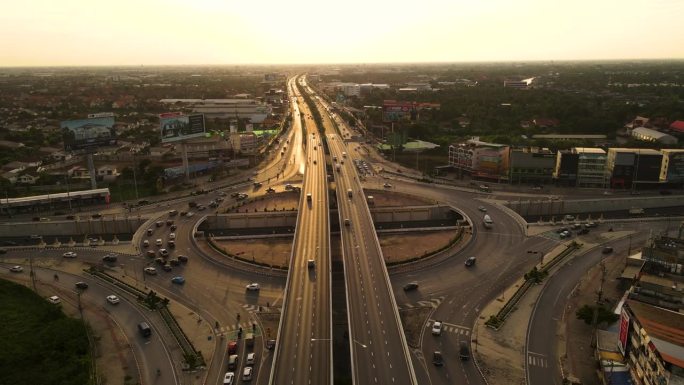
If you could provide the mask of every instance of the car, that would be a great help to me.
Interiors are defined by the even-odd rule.
[[[441,352],[440,351],[436,351],[434,352],[433,353],[433,359],[432,361],[435,366],[443,366],[444,362],[443,361],[443,357]]]
[[[572,215],[568,215],[570,214],[564,216],[564,220],[568,221],[572,221],[576,218]]]
[[[186,217],[191,217],[195,214],[194,213],[190,211],[186,213]]]
[[[171,282],[175,284],[181,284],[181,285],[185,283],[185,281],[184,277],[180,276],[176,276],[171,279]]]
[[[587,228],[590,228],[597,227],[597,224],[594,222],[587,222],[586,225]]]
[[[219,203],[215,201],[211,201],[209,204],[209,206],[213,208],[217,208],[219,205]]]
[[[170,267],[173,266],[178,266],[180,265],[180,261],[176,259],[169,259],[168,263]],[[169,269],[170,271],[170,268]]]
[[[253,368],[249,366],[248,366],[244,368],[243,373],[243,381],[251,381],[252,377],[252,370]]]
[[[178,214],[178,211],[176,210],[170,210],[168,213],[169,216],[174,216]]]
[[[562,231],[559,235],[561,239],[563,239],[571,237],[571,233],[569,231],[565,230],[566,231]]]
[[[167,263],[165,263],[162,265],[162,269],[165,271],[171,271],[172,269],[172,268],[171,264]]]
[[[419,286],[418,282],[414,281],[408,283],[403,286],[403,290],[405,291],[409,291],[416,290]]]
[[[237,354],[230,354],[228,360],[228,369],[234,370],[237,369],[238,365],[239,358]]]
[[[168,238],[171,240],[175,240],[176,236],[176,234],[172,232],[172,233],[169,234]]]
[[[256,361],[256,354],[255,352],[251,352],[247,354],[247,356],[245,364],[249,366],[254,366]]]
[[[115,305],[119,303],[120,301],[119,297],[118,297],[115,295],[110,295],[106,297],[107,302],[113,305]]]
[[[590,232],[589,228],[585,227],[581,229],[576,233],[579,235],[588,234]]]
[[[483,206],[479,206],[478,209],[479,211],[483,212],[487,212],[487,209]]]
[[[48,301],[53,304],[58,304],[62,301],[61,300],[58,296],[55,295],[48,298]]]
[[[609,246],[607,246],[603,248],[602,251],[603,254],[609,254],[613,252],[613,247]]]
[[[294,187],[290,184],[286,184],[284,187],[285,190],[292,190],[293,188]]]
[[[393,186],[389,183],[384,183],[383,187],[389,189],[393,188],[391,187]]]
[[[149,240],[144,240],[143,243],[143,247],[149,247]]]
[[[161,249],[159,249],[159,254],[163,257],[167,257],[169,255],[169,251],[167,249],[163,248]]]
[[[181,211],[179,215],[184,217],[185,216],[187,215],[187,212],[185,211]]]
[[[476,257],[472,256],[465,261],[465,266],[468,267],[475,265],[476,261]]]
[[[117,260],[117,256],[113,254],[110,254],[106,255],[102,258],[103,262],[110,262],[110,263],[118,261]]]
[[[206,210],[206,207],[203,205],[198,205],[197,210],[201,211]]]
[[[188,257],[184,255],[178,255],[177,258],[178,261],[183,263],[187,263],[188,261]]]
[[[150,236],[153,234],[153,230],[152,228],[148,228],[147,231],[147,235]]]
[[[9,270],[12,272],[17,272],[15,273],[21,272],[23,271],[23,267],[18,265],[14,265],[16,266],[12,266]]]
[[[163,240],[161,238],[157,238],[159,239],[156,239],[155,244],[157,246],[162,246],[163,244]]]
[[[169,240],[168,243],[168,247],[171,248],[175,248],[176,244],[175,246],[175,241],[173,240]]]
[[[229,197],[236,198],[241,194],[238,192],[233,192],[229,195],[231,196]]]
[[[231,355],[236,354],[238,345],[237,346],[237,341],[229,341],[227,347],[228,345],[228,354]]]
[[[273,350],[275,348],[276,344],[276,340],[274,339],[268,339],[266,342],[266,348],[269,350]]]
[[[64,258],[75,258],[77,257],[77,253],[73,252],[65,252],[63,255]]]
[[[174,223],[174,221],[170,219],[169,219],[165,221],[167,227],[168,226],[172,226]]]
[[[151,258],[154,258],[156,256],[156,252],[152,250],[148,250],[146,253],[147,256]]]
[[[149,275],[156,275],[157,273],[157,272],[156,268],[152,267],[145,267],[144,270],[145,273]]]
[[[468,344],[465,340],[460,342],[459,352],[459,356],[461,360],[468,360],[470,356]]]
[[[160,227],[164,226],[164,222],[162,221],[157,221],[156,223],[156,227]]]
[[[344,225],[346,226],[350,226],[351,224],[350,219],[346,218],[344,220]]]
[[[314,268],[315,266],[315,260],[313,259],[308,259],[307,263],[307,267],[310,268]]]
[[[224,376],[224,378],[223,385],[233,385],[234,383],[234,376],[235,378],[234,372],[226,372]]]
[[[247,285],[246,286],[246,290],[251,291],[257,291],[261,288],[260,287],[258,283],[251,283]]]
[[[165,260],[163,258],[159,257],[157,258],[155,258],[155,263],[156,263],[161,266],[165,264]]]
[[[174,224],[170,226],[170,230],[173,231],[175,231],[177,229],[177,225],[175,224]]]
[[[274,189],[271,187],[270,187],[265,191],[270,194],[275,193],[275,189]]]
[[[432,334],[437,336],[441,335],[442,329],[442,322],[440,321],[434,321],[433,325],[431,330]]]

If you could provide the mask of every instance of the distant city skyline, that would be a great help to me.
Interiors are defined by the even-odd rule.
[[[79,0],[28,0],[8,4],[0,15],[0,67],[43,66],[299,64],[525,61],[580,60],[684,59],[684,30],[681,26],[684,4],[682,0],[578,0],[570,2],[539,0],[426,0],[420,1],[352,0],[336,3],[313,0],[273,1],[186,0],[122,0],[114,2],[98,2]]]

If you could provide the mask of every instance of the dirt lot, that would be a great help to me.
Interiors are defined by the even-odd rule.
[[[445,245],[456,235],[454,230],[402,234],[380,234],[379,238],[385,261],[394,263],[422,256],[432,252]],[[228,254],[238,255],[240,258],[279,267],[286,267],[290,257],[292,246],[292,238],[288,237],[278,238],[235,240],[216,240],[215,243],[221,247]]]

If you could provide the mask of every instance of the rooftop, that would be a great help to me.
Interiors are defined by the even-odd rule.
[[[684,315],[676,312],[653,306],[632,300],[628,300],[627,304],[637,319],[641,326],[648,334],[652,343],[665,361],[669,362],[679,367],[684,368]]]

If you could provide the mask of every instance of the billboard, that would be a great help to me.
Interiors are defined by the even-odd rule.
[[[167,113],[159,115],[160,123],[160,128],[162,143],[174,142],[197,137],[203,137],[205,134],[204,114],[187,115],[183,115],[180,113]]]
[[[414,102],[405,102],[390,100],[385,100],[383,103],[383,122],[394,122],[402,120],[416,120],[417,116],[416,103]]]
[[[96,148],[100,146],[116,145],[117,141],[114,129],[115,119],[113,115],[84,119],[64,121],[60,122],[65,151],[71,151],[89,148]]]
[[[618,337],[619,337],[618,343],[618,347],[621,353],[625,356],[627,345],[629,332],[630,322],[630,318],[625,309],[623,308],[621,312]]]

